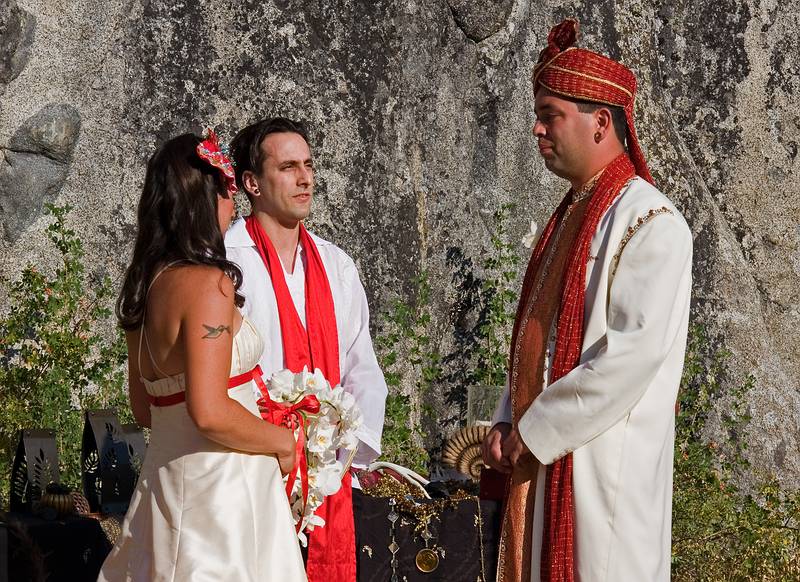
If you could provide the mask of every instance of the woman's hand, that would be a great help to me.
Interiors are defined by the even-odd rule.
[[[280,467],[282,475],[286,475],[294,470],[296,450],[296,441],[292,430],[285,428],[281,430],[283,440],[281,449],[276,454]]]

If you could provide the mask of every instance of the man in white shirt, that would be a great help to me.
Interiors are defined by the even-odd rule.
[[[307,366],[320,368],[332,384],[339,383],[353,395],[362,412],[364,421],[357,434],[360,442],[353,464],[358,467],[366,466],[379,455],[387,386],[375,355],[369,331],[369,313],[366,296],[353,260],[335,245],[307,232],[302,223],[311,210],[314,186],[314,167],[305,129],[300,123],[284,118],[269,118],[250,125],[239,132],[231,144],[238,184],[246,193],[252,205],[252,215],[234,222],[225,238],[228,258],[242,268],[243,282],[240,292],[246,297],[243,312],[265,339],[260,363],[266,379],[280,369]],[[326,572],[327,579],[348,580],[354,576],[355,557],[346,549],[348,559],[326,556],[333,548],[315,547],[315,538],[334,535],[338,526],[315,529],[310,538],[308,572],[311,581]],[[330,568],[344,567],[338,573]]]

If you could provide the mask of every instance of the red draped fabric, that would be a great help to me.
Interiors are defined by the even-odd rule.
[[[270,276],[276,298],[284,353],[284,365],[293,372],[300,372],[305,367],[312,371],[318,367],[333,387],[340,383],[338,336],[333,299],[329,281],[317,247],[304,226],[300,224],[299,239],[306,253],[305,284],[306,314],[305,328],[296,310],[287,285],[282,265],[273,244],[256,218],[252,215],[246,218],[246,229],[255,244]],[[325,520],[325,527],[313,530],[309,538],[307,573],[310,582],[326,582],[332,580],[344,582],[356,582],[356,554],[352,502],[351,478],[349,472],[344,478],[339,492],[326,498],[316,514]]]
[[[579,365],[583,345],[586,269],[590,252],[590,244],[601,219],[627,182],[635,176],[635,168],[628,156],[623,154],[608,166],[600,176],[591,197],[583,223],[568,259],[560,309],[558,314],[555,350],[551,371],[551,382],[555,382]],[[574,569],[574,516],[572,454],[568,454],[547,467],[547,476],[545,489],[544,522],[540,575],[543,582],[575,582]],[[546,240],[538,243],[543,246],[547,244]]]

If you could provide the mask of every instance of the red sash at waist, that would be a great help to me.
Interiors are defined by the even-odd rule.
[[[228,382],[228,388],[231,389],[242,385],[252,380],[256,380],[260,390],[263,384],[262,376],[263,374],[260,365],[256,365],[253,369],[249,371],[230,378]]]
[[[155,396],[148,393],[147,398],[150,404],[157,407],[165,407],[179,404],[186,401],[186,391],[181,391],[176,393],[164,396]],[[229,378],[228,385],[229,389],[237,387],[257,378],[260,385],[263,381],[259,382],[262,376],[260,365],[256,365],[256,367],[249,371],[239,375]]]
[[[151,406],[165,407],[179,404],[186,401],[186,394],[184,390],[176,393],[164,396],[155,396],[148,393],[147,398]]]

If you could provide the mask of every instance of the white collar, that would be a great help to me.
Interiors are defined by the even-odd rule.
[[[243,247],[252,247],[256,245],[247,231],[245,221],[243,218],[239,218],[233,222],[225,235],[225,246],[230,248]]]
[[[229,248],[246,247],[255,247],[255,244],[247,231],[244,218],[239,218],[231,224],[231,225],[225,236],[225,246]],[[317,236],[313,233],[309,232],[312,239],[318,247],[323,246],[330,245],[331,243]]]

